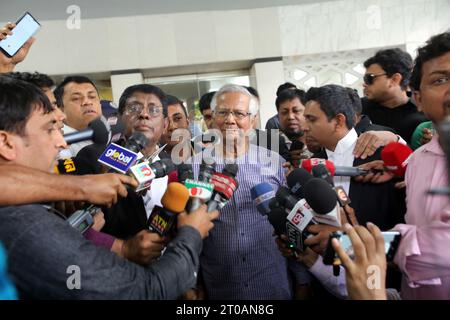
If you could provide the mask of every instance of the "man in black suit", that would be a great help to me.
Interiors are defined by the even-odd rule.
[[[337,166],[345,166],[350,167],[357,166],[369,161],[380,159],[380,148],[376,149],[373,155],[365,159],[356,159],[353,153],[358,137],[355,127],[355,110],[360,109],[361,102],[354,90],[335,85],[329,85],[318,88],[311,88],[306,95],[307,102],[305,112],[306,123],[305,134],[313,138],[325,148],[314,156],[331,160]],[[347,177],[334,177],[335,186],[342,186],[349,195],[359,223],[373,222],[383,230],[387,230],[403,220],[404,210],[395,195],[397,191],[394,187],[394,182],[379,184],[366,184],[354,181]]]

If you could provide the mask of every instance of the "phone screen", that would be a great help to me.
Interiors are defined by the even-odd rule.
[[[12,31],[13,34],[0,42],[0,46],[6,54],[11,57],[15,55],[20,48],[24,45],[26,41],[36,33],[40,29],[40,25],[27,11],[20,19],[16,24],[16,27]]]
[[[394,257],[400,238],[400,233],[395,231],[388,231],[386,232],[382,232],[384,239],[385,248],[385,252],[388,261],[391,261]],[[354,259],[354,253],[352,245],[350,239],[347,234],[343,234],[340,238],[341,244],[344,249],[350,258]]]

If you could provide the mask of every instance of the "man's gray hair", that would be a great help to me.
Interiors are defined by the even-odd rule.
[[[256,116],[258,112],[259,107],[257,98],[250,93],[247,89],[239,85],[231,84],[227,84],[223,86],[214,94],[214,95],[211,102],[211,110],[214,111],[217,105],[217,99],[222,95],[226,93],[233,92],[237,92],[242,93],[250,97],[249,108],[249,112],[252,116]]]

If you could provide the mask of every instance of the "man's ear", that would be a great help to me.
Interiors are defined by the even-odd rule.
[[[335,129],[338,129],[347,128],[346,121],[346,117],[345,115],[340,113],[341,114],[337,114],[334,118],[336,124]]]
[[[169,125],[169,121],[168,117],[165,117],[164,120],[164,132],[167,132]]]
[[[12,161],[15,160],[16,156],[16,149],[14,140],[12,135],[6,131],[0,130],[0,157],[1,157],[8,161]]]
[[[403,79],[403,77],[400,73],[396,73],[394,74],[393,74],[390,78],[392,82],[399,86],[400,86]]]
[[[255,126],[256,122],[258,118],[258,115],[252,116],[251,114],[250,116],[250,122],[251,120],[250,124],[251,124],[250,128],[255,129],[256,129]]]
[[[421,96],[420,91],[416,90],[415,90],[411,93],[413,93],[414,100],[417,106],[419,111],[422,111],[423,110],[422,105]]]

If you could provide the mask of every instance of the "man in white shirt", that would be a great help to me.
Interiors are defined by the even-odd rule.
[[[67,134],[86,129],[89,123],[102,115],[100,100],[97,88],[93,82],[88,78],[84,76],[69,76],[64,79],[57,87],[54,92],[57,104],[60,109],[63,110],[66,116],[64,128],[63,127],[64,134]],[[84,147],[93,143],[91,140],[71,144],[68,150],[63,150],[63,154],[59,155],[63,158],[74,157]]]
[[[380,158],[380,148],[373,155],[364,160],[355,158],[353,153],[358,137],[354,128],[355,122],[355,111],[361,103],[359,98],[353,89],[343,87],[336,85],[328,85],[318,88],[312,88],[307,92],[305,114],[306,124],[304,130],[307,137],[311,137],[324,147],[323,151],[314,156],[332,161],[337,166],[346,166],[351,167]],[[393,195],[396,191],[393,181],[381,184],[365,184],[354,181],[347,177],[334,177],[333,181],[336,186],[342,186],[351,199],[351,205],[355,210],[356,217],[361,225],[367,222],[373,222],[383,230],[388,230],[401,220],[403,213],[398,198]],[[312,273],[328,287],[334,287],[333,293],[340,297],[345,296],[342,284],[342,278],[331,278],[332,269],[323,265],[321,259],[306,257],[301,257]],[[328,244],[329,233],[336,229],[325,225],[313,225],[307,230],[317,235],[305,240],[305,244],[321,255]]]

